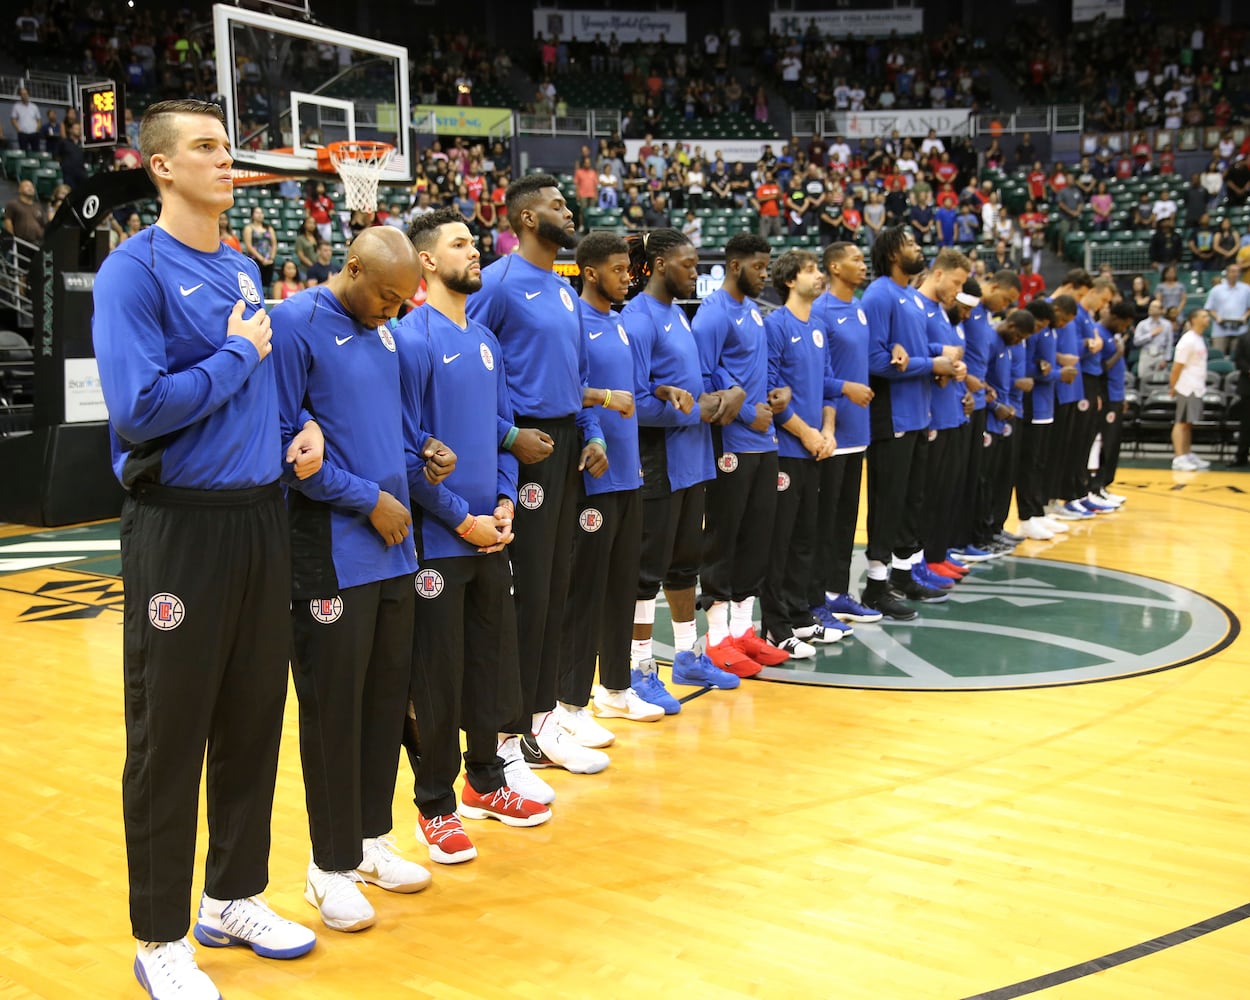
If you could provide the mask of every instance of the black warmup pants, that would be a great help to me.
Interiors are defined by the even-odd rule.
[[[1025,416],[1020,425],[1021,436],[1019,461],[1021,486],[1017,493],[1017,506],[1019,517],[1022,522],[1031,518],[1045,516],[1045,506],[1048,499],[1047,478],[1051,463],[1051,455],[1054,439],[1054,423],[1029,423],[1031,409],[1026,403]]]
[[[261,893],[267,885],[271,814],[291,644],[287,611],[280,606],[290,598],[290,545],[285,506],[277,485],[238,491],[204,491],[139,484],[124,502],[120,527],[122,570],[128,597],[124,611],[124,691],[126,747],[122,792],[133,935],[142,941],[174,941],[185,935],[189,926],[201,771],[207,746],[207,809],[209,840],[204,889],[212,897],[229,901]]]
[[[1103,396],[1102,379],[1098,376],[1082,374],[1086,406],[1083,410],[1079,403],[1077,409],[1077,434],[1072,469],[1073,482],[1076,492],[1073,497],[1084,497],[1092,490],[1088,466],[1088,458],[1094,441],[1101,429],[1105,401],[1100,408]]]
[[[705,488],[703,482],[663,496],[652,498],[644,494],[642,520],[642,541],[636,600],[650,600],[656,597],[662,584],[666,590],[693,590],[697,580],[702,553]]]
[[[993,534],[1002,531],[1010,511],[1012,493],[1018,481],[1018,435],[1019,419],[1013,418],[1004,425],[998,448],[1003,452],[999,457],[995,478],[992,489]]]
[[[575,532],[572,579],[567,601],[561,643],[561,660],[558,690],[560,702],[583,707],[589,700],[597,659],[601,683],[610,690],[624,690],[630,687],[630,653],[635,599],[641,554],[643,503],[638,489],[587,496],[584,491],[579,501],[579,529]]]
[[[553,453],[541,463],[519,466],[515,526],[516,540],[507,547],[513,566],[522,698],[521,711],[515,719],[505,720],[502,732],[526,734],[531,731],[533,714],[550,710],[555,704],[564,603],[569,587],[580,478],[577,467],[581,450],[580,434],[573,417],[551,419],[516,417],[516,426],[535,427],[548,433],[555,441]]]
[[[1095,493],[1108,487],[1114,482],[1118,467],[1123,431],[1124,401],[1104,400],[1103,410],[1100,414],[1099,429],[1101,436],[1101,444],[1098,471],[1091,476],[1091,487]]]
[[[777,497],[775,518],[771,533],[771,550],[767,575],[761,594],[761,611],[763,632],[778,642],[790,637],[795,627],[810,623],[812,617],[807,599],[807,587],[811,574],[817,531],[819,463],[812,459],[780,457],[776,489]]]
[[[769,567],[771,529],[778,501],[778,452],[725,453],[718,462],[716,479],[706,485],[700,604],[705,610],[715,601],[741,601],[759,594]]]
[[[1076,485],[1071,478],[1072,458],[1077,448],[1076,438],[1077,428],[1078,402],[1056,403],[1048,470],[1048,498],[1064,502],[1076,499]],[[1079,458],[1083,465],[1086,459],[1087,452]]]
[[[987,408],[983,407],[973,411],[963,429],[965,434],[966,471],[963,478],[952,540],[954,547],[960,547],[971,542],[977,517],[977,501],[979,486],[980,466],[983,455],[982,445],[987,419]]]
[[[978,520],[974,527],[973,544],[980,548],[987,547],[998,529],[995,525],[995,485],[999,480],[1001,468],[1006,459],[1006,450],[1002,445],[1003,435],[987,432],[980,445],[983,449],[980,471],[980,486],[978,498]],[[978,442],[972,442],[971,447],[978,447]]]
[[[409,689],[414,599],[413,576],[405,575],[345,589],[315,600],[293,600],[291,614],[294,636],[293,679],[299,701],[300,748],[314,864],[325,871],[351,871],[361,863],[363,838],[376,838],[390,832],[400,744]]]
[[[927,470],[925,493],[926,500],[922,513],[921,535],[924,546],[924,558],[926,562],[943,562],[955,541],[968,464],[967,447],[969,423],[959,427],[939,430],[928,445]]]
[[[850,572],[856,526],[859,508],[864,451],[837,455],[818,463],[817,539],[815,559],[807,588],[808,608],[815,607],[824,602],[826,593],[837,594],[850,593]]]
[[[508,553],[502,552],[424,560],[417,576],[410,681],[412,712],[408,715],[403,740],[415,777],[413,798],[422,815],[430,820],[457,810],[453,785],[460,769],[460,730],[465,731],[467,748],[463,756],[467,781],[478,792],[486,795],[505,785],[503,762],[496,753],[501,721],[517,715],[520,698],[516,621]]]
[[[913,431],[874,441],[868,447],[868,529],[867,559],[890,565],[892,555],[907,559],[920,549],[920,517],[925,501],[926,466],[928,449],[927,432]]]

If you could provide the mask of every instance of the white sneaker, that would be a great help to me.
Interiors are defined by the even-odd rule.
[[[544,718],[538,732],[533,734],[533,742],[546,760],[537,762],[537,766],[559,766],[573,773],[593,774],[604,770],[610,762],[608,755],[598,750],[585,747],[576,742],[573,738],[558,722],[555,709]]]
[[[519,736],[511,736],[500,743],[497,753],[504,762],[506,785],[526,798],[548,806],[555,800],[556,794],[549,784],[531,770],[524,760],[521,749]]]
[[[1122,505],[1123,501],[1115,501],[1104,499],[1099,493],[1091,492],[1087,494],[1086,500],[1093,503],[1106,507],[1111,507],[1117,509]]]
[[[793,634],[810,645],[820,644],[825,645],[839,641],[846,632],[840,629],[828,628],[816,621],[813,625],[797,628]]]
[[[1171,464],[1172,469],[1178,471],[1197,471],[1200,467],[1195,464],[1191,455],[1187,454],[1174,457]]]
[[[644,701],[632,687],[621,691],[612,691],[601,685],[595,685],[593,703],[596,715],[605,718],[620,718],[632,721],[653,722],[660,720],[665,714],[663,708]]]
[[[1104,488],[1095,495],[1104,503],[1110,503],[1117,506],[1124,504],[1127,500],[1127,496],[1111,493]]]
[[[615,741],[614,733],[597,723],[587,707],[572,707],[558,703],[553,713],[557,725],[577,743],[586,748],[597,748],[609,746]]]
[[[1047,516],[1043,516],[1038,519],[1043,527],[1055,534],[1064,534],[1070,532],[1070,528],[1060,520]]]
[[[358,887],[364,880],[354,871],[323,871],[310,861],[304,895],[306,900],[319,910],[323,922],[328,928],[349,932],[362,930],[373,925],[376,920],[375,912]]]
[[[807,659],[815,657],[817,651],[814,646],[793,635],[779,643],[770,633],[767,640],[773,645],[789,653],[791,659]]]
[[[262,896],[226,901],[208,897],[206,893],[202,895],[193,935],[198,942],[207,947],[247,946],[264,958],[289,959],[303,956],[315,946],[316,938],[312,930],[293,921],[282,918],[271,909]]]
[[[1211,467],[1211,463],[1191,452],[1186,456],[1197,469],[1208,469]]]
[[[134,968],[136,978],[154,1000],[221,1000],[220,994],[210,978],[199,969],[194,959],[194,947],[183,938],[172,942],[138,942]]]
[[[1020,525],[1020,532],[1026,539],[1037,540],[1050,540],[1054,538],[1054,532],[1050,531],[1042,522],[1041,518],[1035,517],[1027,520]]]
[[[361,863],[356,870],[357,875],[364,881],[389,891],[404,893],[413,893],[426,888],[431,880],[430,872],[417,863],[406,860],[395,852],[391,837],[364,838]]]

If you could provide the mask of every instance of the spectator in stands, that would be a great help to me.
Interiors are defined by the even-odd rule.
[[[1240,244],[1240,238],[1238,234],[1232,227],[1231,220],[1226,216],[1220,220],[1218,228],[1214,234],[1212,259],[1215,269],[1221,269],[1235,261]]]
[[[1179,323],[1180,317],[1183,315],[1188,293],[1184,285],[1177,280],[1177,269],[1174,265],[1164,268],[1160,281],[1155,289],[1155,296],[1162,301],[1164,308],[1164,314],[1175,324]]]
[[[1026,255],[1021,258],[1019,277],[1021,285],[1021,293],[1018,305],[1021,309],[1046,291],[1045,277],[1035,271],[1032,258]]]
[[[307,185],[304,206],[307,214],[315,220],[318,234],[321,240],[328,242],[332,240],[333,234],[332,221],[334,217],[335,209],[333,201],[327,196],[325,182],[310,180]]]
[[[273,270],[277,247],[276,235],[272,226],[266,221],[264,211],[261,207],[257,206],[252,209],[250,220],[243,228],[243,243],[246,254],[255,260],[260,270],[264,286],[268,288],[273,278]]]
[[[863,211],[864,229],[868,247],[871,248],[880,232],[885,225],[886,212],[881,192],[875,189],[871,189],[868,194],[868,199]]]
[[[771,169],[765,167],[762,172],[762,181],[756,188],[750,204],[758,212],[758,234],[764,238],[782,235],[782,213],[781,209],[782,193]]]
[[[49,108],[46,117],[40,129],[40,133],[45,151],[55,157],[59,154],[61,143],[64,135],[63,126],[59,119],[56,109]]]
[[[1151,215],[1153,225],[1157,227],[1165,221],[1170,220],[1175,224],[1178,211],[1178,206],[1169,189],[1164,188],[1152,206]]]
[[[1209,216],[1204,211],[1188,237],[1187,246],[1191,256],[1191,266],[1196,271],[1215,269],[1219,266],[1215,259],[1214,242],[1215,234],[1210,225]]]
[[[588,231],[587,212],[597,204],[598,196],[599,175],[592,165],[588,154],[580,159],[573,173],[574,184],[579,210],[579,218],[580,226],[582,233]]]
[[[665,195],[658,192],[652,195],[649,205],[644,211],[643,222],[645,229],[652,230],[671,227],[671,220],[668,210]]]
[[[61,142],[59,158],[64,181],[73,189],[80,188],[87,180],[89,176],[86,166],[84,151],[81,144],[81,126],[77,121],[67,122],[65,138]]]
[[[333,246],[328,242],[322,241],[317,244],[316,261],[306,272],[306,286],[310,287],[317,284],[322,284],[341,269],[332,263]]]
[[[18,92],[19,100],[11,105],[10,118],[21,150],[28,155],[38,151],[40,136],[41,116],[39,107],[30,100],[29,93],[25,87],[20,87]]]
[[[318,238],[317,224],[311,216],[305,215],[294,240],[294,250],[299,268],[305,272],[315,263]]]
[[[40,245],[44,236],[46,212],[37,199],[35,185],[30,179],[19,181],[17,197],[6,204],[3,223],[5,233],[32,244]]]
[[[1164,314],[1163,301],[1154,297],[1149,303],[1147,316],[1136,324],[1132,343],[1140,351],[1137,364],[1137,375],[1144,381],[1152,375],[1161,376],[1166,374],[1170,367],[1174,343],[1174,328],[1172,323]]]
[[[1092,229],[1099,231],[1107,231],[1110,226],[1111,216],[1115,201],[1109,192],[1106,180],[1099,180],[1096,190],[1090,199],[1090,203],[1092,210]]]
[[[1180,235],[1176,232],[1174,216],[1170,216],[1162,220],[1151,239],[1149,249],[1151,263],[1157,270],[1162,271],[1166,268],[1179,263],[1184,249]]]
[[[1224,280],[1212,287],[1208,294],[1204,308],[1210,313],[1213,331],[1212,340],[1213,346],[1227,353],[1232,341],[1247,332],[1247,323],[1250,318],[1250,285],[1241,282],[1241,268],[1232,262],[1223,271]]]
[[[274,300],[284,300],[305,288],[305,283],[301,278],[297,263],[292,259],[288,258],[283,261],[281,268],[280,276],[274,283],[271,290],[270,298]]]
[[[1061,253],[1068,233],[1080,229],[1081,216],[1084,205],[1084,198],[1080,191],[1071,181],[1071,176],[1060,171],[1050,180],[1053,188],[1058,177],[1063,177],[1064,181],[1059,185],[1057,197],[1058,219],[1056,234],[1056,250]]]
[[[1202,184],[1202,175],[1194,172],[1190,177],[1190,183],[1183,193],[1183,199],[1185,226],[1191,229],[1197,225],[1201,217],[1208,212],[1208,195]]]
[[[237,251],[242,252],[240,243],[237,237],[233,232],[228,213],[223,212],[219,217],[219,238],[221,243]]]
[[[68,184],[57,184],[53,191],[46,212],[46,218],[49,223],[56,216],[65,200],[69,195],[71,190]]]
[[[1148,281],[1144,276],[1139,274],[1134,276],[1131,281],[1128,299],[1135,309],[1135,324],[1139,323],[1147,317],[1150,304],[1155,298]]]
[[[1250,194],[1250,165],[1247,161],[1246,154],[1239,152],[1232,164],[1225,173],[1224,178],[1226,199],[1229,206],[1240,207],[1245,205]]]

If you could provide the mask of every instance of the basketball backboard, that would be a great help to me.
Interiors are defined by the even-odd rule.
[[[245,170],[316,173],[318,168],[316,147],[343,140],[373,140],[394,144],[396,151],[381,177],[383,183],[412,180],[409,126],[409,66],[407,48],[309,23],[218,4],[213,9],[218,86],[224,100],[228,132],[235,154],[237,167]]]

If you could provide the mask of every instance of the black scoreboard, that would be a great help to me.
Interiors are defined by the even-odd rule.
[[[83,85],[81,89],[82,122],[83,126],[82,147],[87,149],[113,146],[117,145],[121,118],[116,83],[110,81]]]

